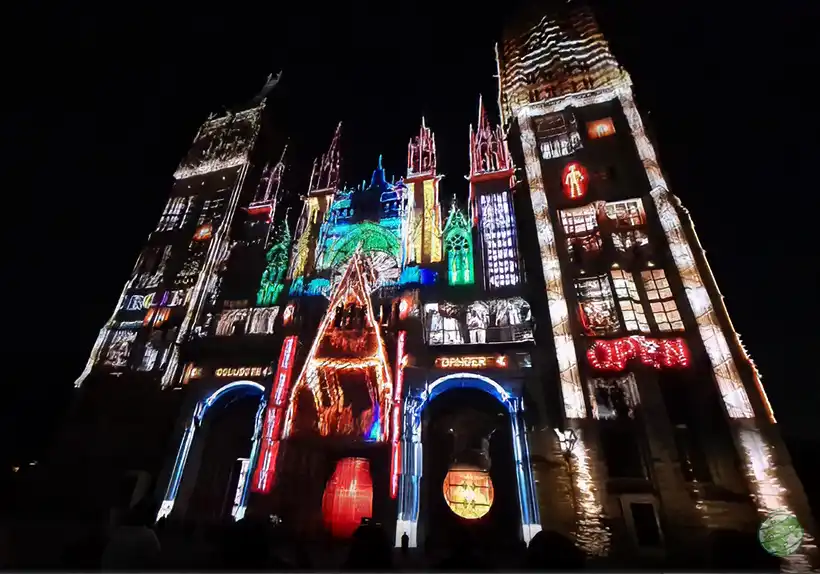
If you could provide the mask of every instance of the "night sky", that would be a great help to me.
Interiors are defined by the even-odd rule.
[[[18,461],[38,457],[61,419],[100,327],[108,318],[146,237],[154,228],[171,187],[173,171],[207,114],[252,98],[270,72],[284,71],[283,79],[269,99],[280,136],[290,138],[287,189],[304,194],[312,160],[326,149],[336,123],[343,120],[343,180],[353,183],[369,177],[381,153],[389,174],[402,174],[408,139],[417,132],[422,114],[436,133],[443,198],[466,195],[468,125],[474,121],[481,92],[497,117],[494,45],[505,13],[473,2],[300,2],[286,14],[276,1],[253,8],[232,4],[187,11],[141,5],[112,6],[109,11],[74,4],[7,15],[6,25],[18,35],[3,38],[7,103],[3,115],[4,198],[11,201],[4,218],[5,358],[2,441]],[[820,392],[815,365],[818,317],[816,236],[810,213],[816,203],[809,150],[815,142],[814,115],[806,110],[811,82],[809,4],[786,0],[771,8],[734,12],[712,3],[601,0],[595,4],[615,55],[633,76],[638,104],[653,133],[672,190],[690,210],[734,322],[761,371],[785,434],[820,437],[816,414]]]

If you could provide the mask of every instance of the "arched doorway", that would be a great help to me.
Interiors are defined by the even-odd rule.
[[[512,449],[514,461],[522,539],[527,543],[541,529],[539,512],[536,500],[526,432],[521,419],[523,404],[521,397],[512,394],[492,379],[473,373],[455,373],[438,379],[419,392],[409,394],[404,404],[402,463],[398,504],[398,515],[396,533],[396,546],[400,546],[402,535],[406,532],[410,539],[410,547],[418,547],[418,526],[421,498],[421,482],[424,465],[422,435],[422,413],[426,406],[441,394],[454,389],[475,389],[485,392],[499,401],[509,414]]]
[[[205,416],[212,412],[215,414],[236,403],[253,422],[248,457],[252,465],[258,453],[259,439],[266,402],[264,398],[264,388],[261,384],[250,381],[235,381],[220,388],[207,397],[197,403],[192,416],[183,434],[169,482],[157,519],[170,515],[179,500],[182,513],[186,510],[189,501],[214,501],[215,507],[222,508],[226,494],[224,486],[218,488],[219,492],[211,493],[206,491],[207,485],[197,485],[196,477],[204,459],[213,448],[209,448],[207,438],[210,433],[205,430],[206,423],[213,422],[219,426],[221,416]],[[208,480],[212,489],[216,482],[227,483],[232,482],[234,468],[228,469],[224,468],[210,469]],[[252,467],[244,474],[243,495],[235,515],[237,519],[244,515],[249,482],[252,476]],[[183,480],[187,473],[192,474],[190,481],[186,480],[183,488]],[[227,471],[229,479],[219,481],[220,477],[224,479]],[[230,437],[227,442],[235,442],[235,437]],[[255,417],[253,417],[253,402],[255,402]],[[199,440],[195,440],[196,436],[205,434]],[[225,446],[223,439],[221,446]],[[215,406],[220,407],[214,411]]]
[[[421,414],[425,451],[422,463],[423,478],[420,491],[419,512],[422,518],[419,535],[423,540],[448,541],[461,530],[469,530],[478,545],[490,544],[499,547],[512,548],[518,539],[520,523],[515,461],[509,411],[490,394],[474,388],[458,388],[442,393],[428,403]],[[467,502],[468,498],[474,502],[472,506]]]
[[[328,268],[333,270],[331,283],[334,285],[340,281],[347,267],[356,252],[360,252],[365,265],[372,274],[375,281],[373,287],[377,287],[398,281],[401,271],[399,263],[401,251],[398,237],[390,230],[378,224],[370,222],[362,222],[351,226],[345,235],[335,242],[331,246],[322,256],[321,268]]]

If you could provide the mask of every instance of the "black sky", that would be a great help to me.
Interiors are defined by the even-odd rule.
[[[398,4],[362,2],[300,3],[284,11],[277,3],[190,9],[133,5],[44,7],[31,4],[6,20],[17,35],[3,38],[7,103],[3,116],[5,224],[5,382],[3,434],[16,457],[36,457],[65,409],[75,379],[85,363],[99,328],[108,318],[145,238],[153,229],[171,186],[171,175],[206,115],[251,97],[271,71],[284,70],[283,80],[270,99],[281,134],[290,138],[288,186],[293,193],[305,191],[311,158],[325,150],[337,121],[344,121],[344,179],[353,183],[369,176],[380,153],[390,174],[403,170],[407,143],[424,114],[436,134],[444,194],[466,195],[468,124],[475,119],[479,93],[491,104],[496,100],[494,51],[505,11],[476,3],[423,0]],[[812,212],[817,201],[814,180],[815,116],[807,110],[812,80],[809,3],[788,0],[754,10],[734,10],[712,3],[599,0],[599,17],[617,58],[632,73],[639,105],[652,129],[671,188],[689,208],[735,324],[759,366],[785,433],[820,436],[815,413],[820,397],[815,358],[818,339],[817,255]]]

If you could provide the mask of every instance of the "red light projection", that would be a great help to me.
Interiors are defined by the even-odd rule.
[[[590,139],[597,139],[609,136],[615,134],[615,128],[611,118],[607,117],[595,121],[587,122],[587,134]]]
[[[199,241],[209,240],[212,236],[213,227],[209,224],[205,224],[197,228],[197,229],[194,235],[194,240]]]
[[[629,362],[637,359],[639,363],[656,369],[669,368],[684,368],[690,365],[690,357],[688,347],[683,339],[652,339],[639,336],[633,336],[611,340],[597,340],[587,351],[587,358],[591,367],[598,370],[609,371],[622,371],[626,369]]]
[[[373,487],[369,461],[363,458],[343,458],[337,464],[335,470],[328,482],[325,489],[322,502],[322,509],[325,526],[335,538],[350,538],[361,523],[362,518],[372,518]]]
[[[271,394],[265,415],[261,446],[251,486],[253,492],[268,493],[275,478],[275,473],[283,420],[285,412],[298,340],[297,336],[288,336],[284,340],[276,373],[272,383]]]
[[[562,175],[562,183],[565,196],[571,199],[579,199],[585,196],[587,192],[588,180],[589,182],[587,171],[579,162],[571,162],[565,166]]]
[[[392,418],[392,434],[391,483],[390,492],[391,498],[396,498],[399,490],[399,475],[401,471],[401,417],[402,405],[401,401],[404,377],[404,369],[408,359],[405,350],[407,331],[400,331],[398,335],[397,351],[396,382],[394,390]]]

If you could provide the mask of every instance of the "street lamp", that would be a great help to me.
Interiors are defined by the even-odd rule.
[[[578,440],[578,438],[574,430],[572,428],[563,430],[556,428],[554,430],[558,438],[560,448],[563,456],[568,465],[573,454],[575,446]]]
[[[569,488],[571,493],[573,508],[575,510],[577,506],[575,489],[574,470],[572,460],[574,449],[578,440],[578,436],[573,429],[563,429],[555,428],[554,430],[558,438],[560,448],[566,464],[570,480]]]

